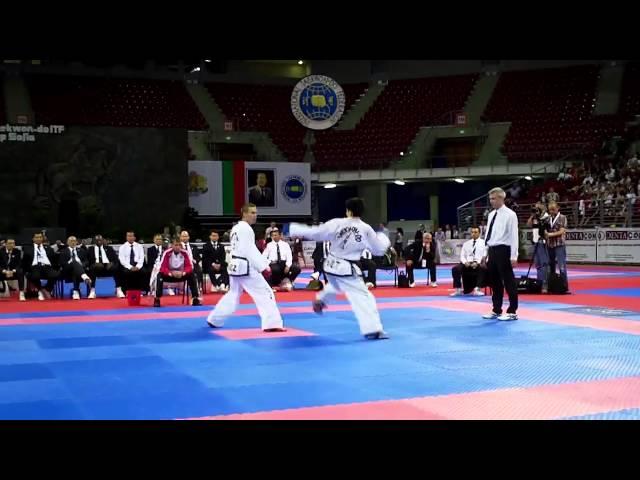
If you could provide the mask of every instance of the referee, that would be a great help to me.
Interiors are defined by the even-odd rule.
[[[494,188],[489,193],[490,202],[494,210],[487,216],[489,225],[485,239],[485,243],[487,247],[487,256],[482,262],[486,261],[493,293],[492,297],[493,305],[492,312],[482,317],[486,319],[497,319],[503,321],[512,321],[518,319],[517,314],[518,303],[517,288],[513,268],[517,265],[518,249],[518,221],[516,213],[504,205],[505,193],[501,188]],[[506,314],[502,315],[502,304],[505,288],[508,292],[509,304]]]

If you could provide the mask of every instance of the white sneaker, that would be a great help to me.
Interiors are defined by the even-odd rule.
[[[367,289],[373,289],[374,287],[373,283],[371,282],[367,282],[366,285]]]
[[[461,296],[463,293],[461,288],[456,288],[454,292],[449,295],[452,297]]]
[[[170,296],[174,296],[176,295],[175,290],[176,289],[170,288],[168,290],[168,295]]]
[[[88,296],[89,299],[95,299],[96,297],[96,295],[95,288],[92,288],[89,295]]]
[[[499,316],[493,311],[489,313],[482,316],[483,319],[497,319]]]
[[[126,298],[126,296],[123,292],[121,287],[118,287],[116,291],[116,294],[117,298]]]
[[[38,295],[38,300],[40,301],[44,301],[45,299],[44,295],[41,290],[40,292],[39,290]]]
[[[498,320],[503,321],[513,321],[518,320],[517,314],[513,313],[506,313],[497,317]]]
[[[438,286],[437,282],[434,282],[429,285],[433,288],[436,288]]]
[[[20,292],[19,295],[19,301],[26,301],[25,293],[24,292]]]
[[[219,287],[215,286],[216,285],[211,285],[210,293],[217,293],[219,291]]]
[[[416,286],[415,282],[413,282],[409,284],[410,289],[411,288],[414,288]]]
[[[79,300],[80,298],[80,293],[76,290],[74,290],[72,295],[72,299],[75,300]]]
[[[225,292],[225,293],[229,291],[229,286],[225,285],[226,284],[221,284],[220,289],[221,291]]]
[[[477,286],[472,293],[472,296],[483,296],[485,295],[483,291],[481,291]]]

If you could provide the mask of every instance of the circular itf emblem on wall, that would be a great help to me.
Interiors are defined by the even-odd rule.
[[[302,201],[305,197],[307,192],[307,188],[305,180],[301,176],[295,175],[290,175],[285,178],[282,183],[281,186],[282,195],[290,202],[295,203]]]
[[[325,130],[335,125],[344,113],[345,103],[345,95],[341,86],[332,78],[322,75],[312,75],[302,79],[294,88],[291,97],[291,105],[292,113],[303,126],[315,130]]]
[[[447,256],[451,256],[455,254],[455,247],[448,245],[446,245],[446,244],[442,246],[442,252]]]

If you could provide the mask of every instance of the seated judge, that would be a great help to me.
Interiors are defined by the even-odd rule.
[[[411,288],[415,288],[414,269],[428,269],[429,273],[429,280],[426,286],[437,287],[436,270],[436,265],[435,261],[437,249],[437,245],[432,236],[432,234],[427,232],[422,235],[422,242],[415,242],[408,246],[405,252],[406,265],[406,269],[409,282]]]
[[[16,244],[15,239],[9,237],[0,251],[0,282],[5,281],[10,281],[14,280],[18,282],[19,296],[19,301],[26,301],[24,290],[25,283],[24,274],[21,263],[22,253],[19,249],[15,248]]]
[[[143,246],[136,242],[136,236],[134,231],[128,231],[126,234],[126,242],[120,246],[118,253],[118,258],[120,263],[121,283],[122,290],[125,292],[129,290],[144,290],[146,276],[143,269],[145,258]],[[126,296],[123,293],[122,297]]]
[[[226,253],[224,246],[219,242],[219,235],[217,231],[211,230],[209,238],[209,242],[205,243],[203,247],[203,270],[209,275],[212,286],[212,292],[224,292],[228,291],[229,279],[227,270]]]
[[[270,262],[271,272],[271,276],[269,280],[272,287],[280,287],[287,291],[293,290],[293,284],[300,271],[298,265],[293,264],[293,258],[291,248],[288,243],[281,240],[280,230],[276,228],[271,231],[271,241],[266,246],[262,254]]]
[[[22,263],[22,267],[27,279],[38,291],[38,300],[42,301],[46,299],[50,299],[55,285],[55,282],[59,275],[58,262],[58,256],[49,245],[44,246],[44,235],[41,233],[35,233],[32,238],[33,244],[23,247]],[[43,288],[40,283],[43,278],[47,281],[46,286]]]
[[[482,259],[486,254],[486,250],[484,240],[480,238],[480,228],[475,226],[471,230],[472,238],[464,243],[460,255],[460,263],[452,267],[453,285],[456,291],[450,296],[457,296],[470,293],[475,296],[482,296],[485,294],[480,289],[485,286],[485,281],[487,274],[487,267],[481,263]]]
[[[92,285],[91,280],[87,273],[89,265],[86,249],[79,248],[76,236],[70,236],[67,240],[67,248],[62,249],[59,253],[59,262],[61,269],[62,279],[73,281],[73,290],[72,297],[75,301],[80,299],[80,283],[85,282],[88,288]]]
[[[197,306],[201,305],[197,283],[195,277],[195,273],[190,255],[182,246],[181,238],[176,237],[173,242],[172,248],[165,251],[162,256],[160,262],[159,271],[156,278],[156,287],[155,292],[154,307],[160,307],[160,299],[162,296],[164,282],[175,282],[186,281],[192,296],[192,306]]]
[[[120,266],[118,257],[113,247],[107,245],[102,235],[99,234],[94,237],[94,246],[87,247],[88,263],[88,274],[91,281],[91,291],[88,297],[90,299],[96,298],[95,285],[98,278],[104,278],[113,277],[116,289],[116,295],[120,297],[124,297],[120,283]]]
[[[362,271],[363,272],[363,278],[368,289],[374,288],[377,286],[376,281],[376,273],[377,265],[374,260],[372,254],[369,250],[365,249],[362,253],[359,263],[359,265]],[[365,276],[364,272],[367,272]]]

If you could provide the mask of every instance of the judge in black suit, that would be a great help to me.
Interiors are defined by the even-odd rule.
[[[415,287],[414,273],[414,269],[428,269],[430,280],[427,284],[437,288],[436,273],[436,263],[435,263],[437,247],[431,233],[423,233],[422,242],[415,242],[408,246],[405,251],[406,269],[409,282],[411,288]]]
[[[324,274],[323,265],[324,260],[328,255],[331,241],[319,241],[321,242],[316,242],[316,246],[312,254],[312,258],[314,263],[314,271],[311,277],[318,281],[321,273],[326,284],[327,278],[325,272]]]
[[[114,249],[106,243],[101,235],[96,235],[94,239],[94,246],[87,247],[88,265],[88,274],[91,281],[92,288],[88,298],[92,299],[96,297],[95,286],[97,278],[113,277],[115,282],[116,292],[121,291],[119,268],[120,267],[118,257]]]
[[[170,247],[169,241],[164,239],[162,234],[154,234],[153,241],[153,245],[146,250],[146,261],[143,269],[145,276],[145,285],[149,285],[144,289],[151,288],[151,283],[152,273],[156,264],[162,258],[162,254]],[[176,291],[172,288],[167,288],[168,292],[170,296],[174,296]]]
[[[73,283],[73,293],[72,298],[76,300],[80,299],[80,284],[83,280],[89,288],[92,284],[91,280],[87,273],[89,265],[88,257],[85,249],[79,247],[76,237],[70,236],[67,240],[67,248],[62,249],[59,253],[59,261],[62,275],[65,280],[71,280]]]
[[[147,259],[145,269],[150,273],[153,269],[155,264],[161,256],[164,251],[169,245],[165,245],[163,237],[161,234],[155,234],[153,240],[154,245],[148,248],[146,253]]]
[[[204,271],[209,275],[212,285],[212,292],[224,291],[228,291],[229,280],[226,261],[226,252],[224,246],[219,243],[219,234],[215,231],[211,231],[210,236],[210,241],[204,244],[203,249],[203,258],[202,262]]]
[[[195,277],[200,291],[202,291],[202,276],[201,257],[199,249],[197,247],[190,244],[190,236],[188,231],[184,230],[180,234],[180,239],[182,243],[183,249],[187,251],[192,261],[193,271]]]
[[[261,172],[257,174],[256,182],[258,184],[249,188],[249,202],[254,204],[259,207],[274,207],[273,189],[267,186],[268,179],[266,173]]]
[[[368,289],[376,288],[377,285],[376,276],[377,265],[371,252],[366,248],[362,253],[360,258],[359,265],[363,274],[363,278]],[[364,276],[365,271],[368,273]]]
[[[20,250],[15,248],[15,239],[9,238],[0,252],[0,281],[10,280],[17,280],[19,289],[19,297],[20,301],[25,301],[24,286],[24,272],[21,265],[22,254]]]
[[[58,265],[58,256],[51,247],[43,245],[44,237],[42,233],[35,233],[32,238],[33,244],[23,247],[22,262],[22,267],[26,275],[28,281],[36,287],[38,291],[38,299],[41,301],[51,297],[56,280],[59,274]],[[41,287],[41,279],[46,279],[47,281],[45,288]]]

